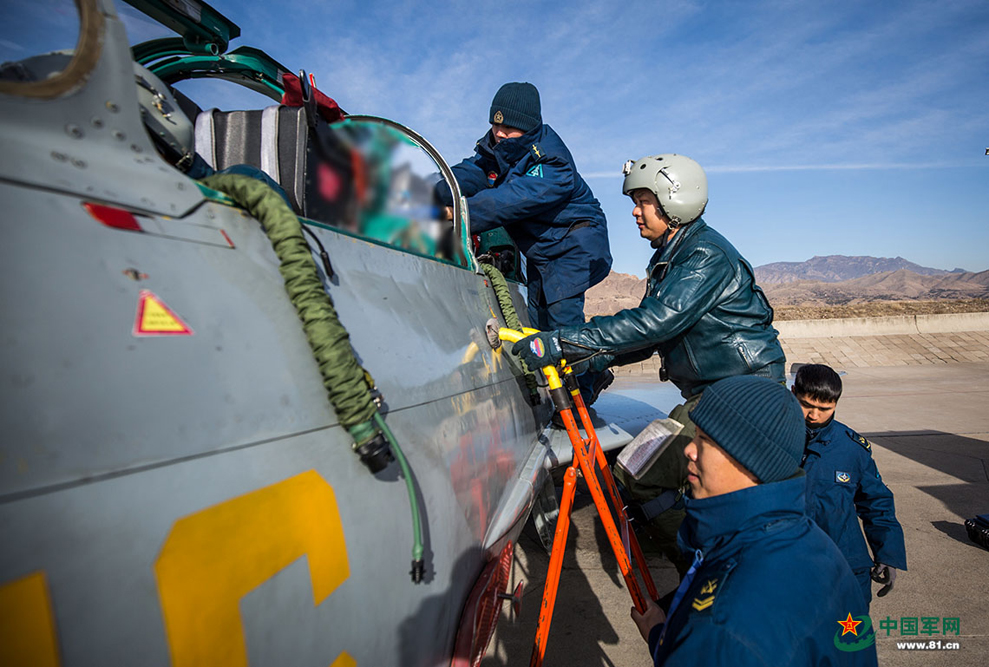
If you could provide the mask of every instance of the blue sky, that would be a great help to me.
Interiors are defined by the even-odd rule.
[[[429,139],[452,164],[469,155],[486,126],[491,96],[505,81],[531,81],[541,91],[544,119],[563,137],[608,217],[615,271],[641,275],[652,251],[636,232],[629,200],[620,194],[623,161],[661,152],[676,152],[695,158],[708,171],[711,199],[705,219],[728,238],[755,265],[827,254],[897,256],[942,269],[989,270],[989,1],[860,1],[643,2],[479,2],[454,0],[428,2],[284,0],[280,3],[245,0],[217,0],[211,4],[241,26],[243,36],[232,44],[259,46],[290,68],[314,72],[318,87],[352,112],[386,116],[412,127]],[[128,29],[137,32],[144,28],[128,18]]]

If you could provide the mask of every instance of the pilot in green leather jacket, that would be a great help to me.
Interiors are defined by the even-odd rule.
[[[700,218],[707,204],[707,179],[700,165],[685,156],[665,154],[645,157],[627,164],[623,192],[635,202],[633,213],[641,234],[657,251],[649,264],[647,292],[638,307],[623,310],[614,315],[594,317],[588,322],[530,336],[516,343],[513,349],[531,367],[540,367],[563,358],[574,364],[589,360],[592,371],[643,360],[658,352],[663,360],[663,371],[688,400],[700,394],[706,386],[721,379],[739,375],[759,375],[783,382],[785,357],[772,324],[773,311],[761,289],[756,285],[753,269],[735,248]]]
[[[565,359],[579,359],[593,353],[592,370],[641,361],[658,351],[670,379],[686,399],[699,393],[708,385],[720,379],[738,375],[760,375],[783,381],[785,357],[772,324],[773,312],[763,292],[756,284],[751,266],[726,239],[699,218],[678,230],[671,240],[657,250],[649,264],[646,294],[637,308],[623,310],[614,315],[594,317],[587,324],[560,329],[559,335]]]
[[[772,324],[773,311],[755,280],[751,266],[728,241],[700,219],[708,201],[706,176],[699,164],[689,158],[674,154],[648,156],[626,165],[623,192],[634,200],[633,214],[641,235],[657,250],[648,267],[648,289],[639,306],[612,315],[592,318],[590,322],[528,336],[512,347],[530,367],[541,367],[564,358],[575,365],[587,359],[592,371],[643,360],[658,352],[664,361],[660,377],[668,376],[687,400],[669,415],[685,427],[649,469],[636,479],[617,466],[614,471],[641,525],[646,525],[657,547],[669,557],[683,577],[690,564],[677,549],[675,536],[684,514],[676,507],[686,474],[683,448],[694,436],[694,426],[688,415],[707,386],[723,378],[753,375],[784,381],[785,357]]]

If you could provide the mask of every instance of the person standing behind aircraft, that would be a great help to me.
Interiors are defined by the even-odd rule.
[[[475,154],[452,168],[461,190],[467,201],[472,235],[503,226],[526,258],[529,318],[532,327],[547,330],[584,323],[584,293],[607,276],[612,263],[605,215],[594,195],[577,170],[572,155],[559,135],[542,120],[539,93],[532,83],[512,82],[502,85],[494,97],[489,112],[490,129],[475,145]],[[610,372],[599,376],[583,375],[578,378],[586,399],[591,403],[596,396],[591,387],[598,378],[598,391],[613,377]],[[447,217],[452,216],[452,196],[448,187],[438,183],[435,193],[441,204],[447,207]]]
[[[730,665],[734,667],[759,666],[877,665],[875,637],[855,578],[836,545],[805,514],[805,474],[799,467],[805,434],[800,406],[784,385],[765,378],[741,376],[722,380],[708,387],[691,415],[697,425],[696,437],[681,451],[688,463],[690,494],[686,501],[686,518],[679,534],[683,544],[693,552],[693,565],[679,586],[668,615],[652,601],[642,615],[633,607],[630,613],[658,666]]]
[[[881,598],[893,588],[897,570],[907,570],[904,535],[895,513],[893,494],[883,482],[872,455],[869,441],[834,418],[835,409],[842,392],[842,383],[838,374],[827,365],[809,364],[798,369],[792,390],[802,408],[806,425],[806,445],[801,464],[807,475],[807,513],[835,542],[846,558],[861,587],[867,606],[871,603],[873,580],[886,585],[877,592]],[[859,525],[860,518],[865,532],[865,539]]]
[[[757,375],[784,382],[785,357],[772,324],[774,314],[762,290],[756,284],[751,266],[725,238],[707,225],[702,216],[708,202],[707,178],[699,163],[677,153],[648,156],[626,164],[623,191],[635,204],[632,212],[641,236],[656,249],[647,269],[647,290],[639,306],[612,315],[592,318],[588,323],[529,336],[512,347],[532,367],[558,361],[562,357],[573,363],[589,358],[591,370],[643,361],[658,352],[662,359],[661,380],[670,379],[680,390],[686,400],[669,414],[685,426],[682,432],[639,481],[615,467],[615,475],[629,493],[632,512],[646,522],[662,550],[683,575],[690,563],[681,558],[675,536],[684,512],[674,507],[685,480],[685,461],[679,452],[694,436],[689,413],[710,383],[736,375]]]

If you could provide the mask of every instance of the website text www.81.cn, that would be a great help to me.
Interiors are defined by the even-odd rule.
[[[958,650],[960,647],[959,642],[944,642],[940,640],[932,640],[928,641],[908,642],[896,642],[897,649],[904,650]]]

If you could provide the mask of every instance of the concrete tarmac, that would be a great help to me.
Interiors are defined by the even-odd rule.
[[[898,519],[904,528],[909,570],[899,574],[894,588],[885,598],[873,598],[870,614],[876,631],[880,666],[983,666],[989,664],[989,552],[968,540],[964,519],[989,512],[989,363],[918,366],[855,368],[843,375],[844,391],[836,417],[870,439],[880,473],[894,493]],[[544,661],[544,666],[651,666],[649,652],[629,616],[631,601],[586,488],[579,485],[563,569]],[[514,620],[507,604],[482,666],[529,665],[548,559],[529,524],[517,546],[512,589],[520,579],[526,581],[521,614]],[[678,580],[672,565],[654,550],[646,556],[660,595],[676,587]],[[621,379],[608,390],[641,395],[651,384],[644,379]],[[665,384],[660,389],[661,408],[671,409],[677,400]],[[921,642],[941,649],[926,650],[898,648],[902,642]],[[945,619],[957,619],[958,633],[943,628]],[[911,622],[902,619],[916,619],[917,635],[909,634]]]

